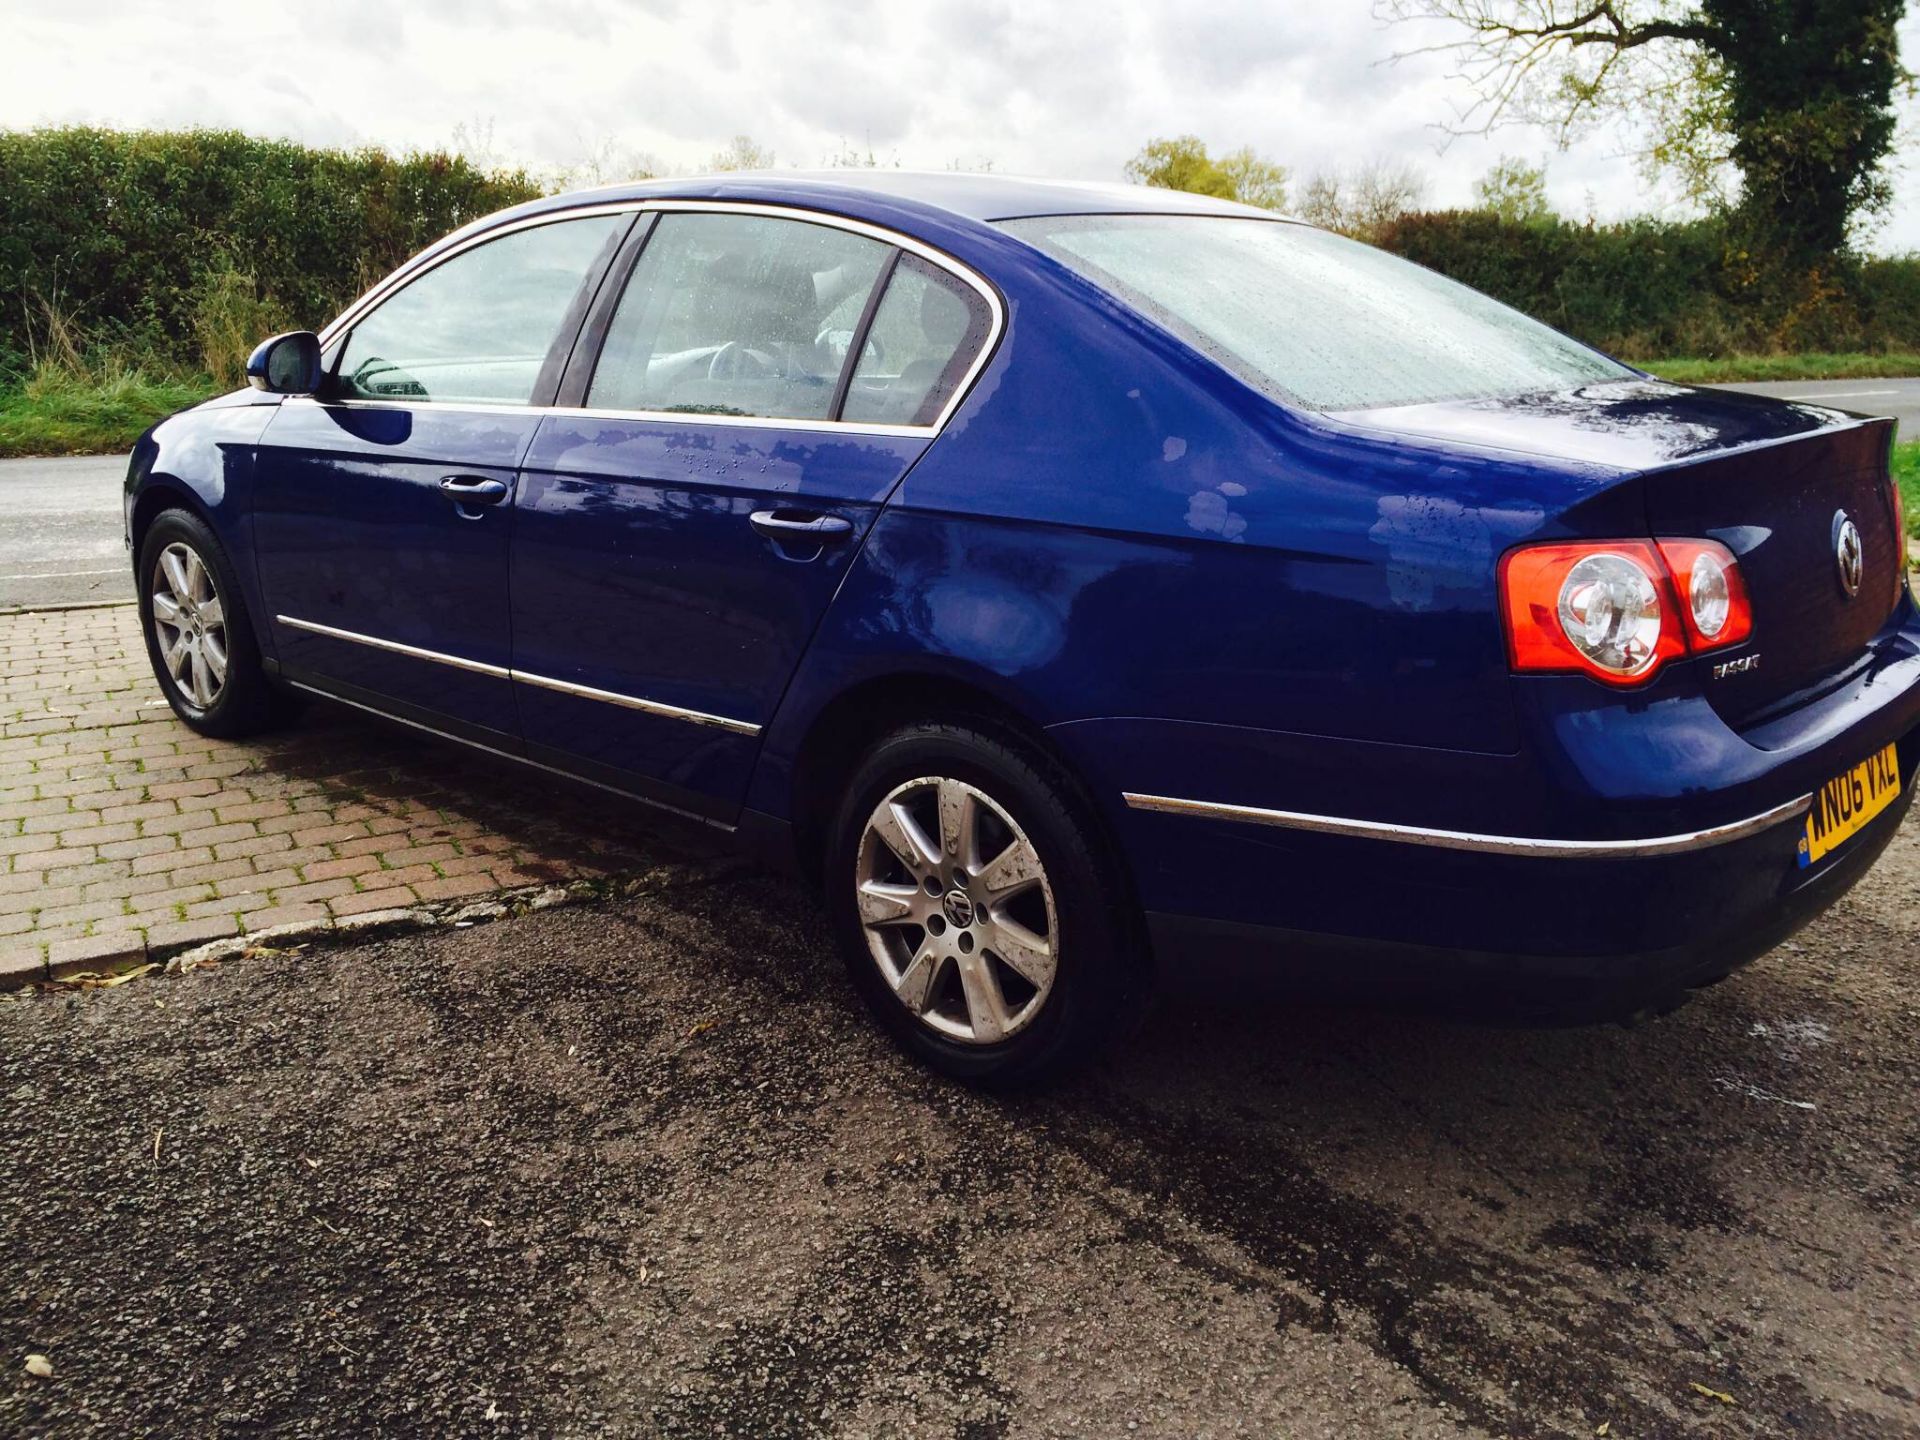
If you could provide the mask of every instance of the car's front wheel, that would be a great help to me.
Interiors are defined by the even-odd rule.
[[[236,739],[272,726],[288,709],[265,672],[246,607],[230,562],[210,528],[194,514],[173,508],[157,516],[144,535],[137,564],[140,615],[151,662],[165,698],[178,717],[201,734]]]
[[[1120,1031],[1144,997],[1142,947],[1130,897],[1096,830],[1089,804],[1071,778],[1038,749],[980,727],[928,724],[901,729],[875,745],[852,776],[829,841],[828,906],[855,984],[882,1023],[911,1051],[944,1074],[979,1083],[1011,1085],[1039,1082],[1083,1057]]]

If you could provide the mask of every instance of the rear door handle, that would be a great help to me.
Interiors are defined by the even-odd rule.
[[[477,476],[453,475],[440,479],[439,488],[443,494],[460,506],[478,506],[498,504],[508,496],[511,486],[498,479]]]
[[[850,520],[838,515],[792,509],[772,509],[753,512],[749,520],[758,533],[775,541],[810,540],[821,544],[841,541],[851,534],[854,526]]]

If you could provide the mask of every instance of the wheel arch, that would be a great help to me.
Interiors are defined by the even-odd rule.
[[[989,679],[923,670],[903,670],[867,676],[839,690],[813,712],[793,745],[787,799],[794,849],[801,875],[811,884],[819,883],[826,830],[847,779],[868,749],[883,736],[915,721],[970,722],[1037,751],[1057,766],[1080,789],[1099,838],[1132,880],[1108,816],[1085,772],[1046,728]]]
[[[129,519],[129,538],[132,556],[136,564],[147,532],[158,515],[168,509],[184,509],[217,531],[214,516],[209,506],[184,482],[170,476],[153,475],[148,477],[136,493]]]
[[[150,471],[135,488],[127,519],[129,561],[135,576],[136,594],[145,583],[139,572],[141,552],[152,526],[166,512],[176,510],[196,518],[224,548],[227,564],[231,567],[248,628],[270,671],[275,666],[275,652],[248,538],[243,528],[244,517],[236,515],[218,496],[212,500],[189,480],[167,472]]]

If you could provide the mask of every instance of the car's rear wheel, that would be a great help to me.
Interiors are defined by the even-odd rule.
[[[148,652],[163,694],[176,715],[197,732],[223,738],[237,738],[271,727],[291,707],[276,692],[264,669],[242,594],[225,551],[204,521],[185,510],[170,509],[155,518],[143,538],[138,563],[139,607]]]
[[[1038,749],[980,727],[928,724],[905,728],[878,742],[855,770],[830,836],[827,875],[831,916],[854,982],[882,1024],[916,1055],[947,1075],[979,1083],[1013,1085],[1039,1082],[1083,1058],[1120,1032],[1144,997],[1142,948],[1132,904],[1077,784]]]

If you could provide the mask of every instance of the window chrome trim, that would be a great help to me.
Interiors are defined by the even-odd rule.
[[[319,685],[297,680],[287,680],[291,687],[451,742],[467,746],[480,752],[535,769],[685,818],[730,834],[737,829],[734,825],[675,805],[593,779],[575,772],[494,747],[338,694]]]
[[[859,234],[917,256],[966,284],[982,297],[990,312],[988,333],[940,414],[928,425],[884,425],[826,419],[789,419],[604,408],[361,399],[317,401],[312,397],[287,397],[347,408],[431,409],[463,413],[496,412],[754,428],[779,428],[907,437],[937,436],[965,400],[996,351],[1006,328],[1006,307],[996,287],[964,263],[911,236],[881,226],[824,211],[771,203],[662,199],[606,203],[551,211],[482,230],[454,244],[424,265],[417,254],[320,331],[321,349],[328,349],[371,310],[409,283],[475,246],[515,232],[565,220],[626,213],[708,213],[756,215],[815,224]]]
[[[449,414],[486,414],[503,413],[528,417],[557,416],[590,419],[608,419],[691,425],[723,424],[732,427],[835,433],[851,436],[874,436],[924,439],[936,433],[932,427],[751,416],[721,416],[688,412],[642,411],[574,407],[447,401],[410,402],[401,400],[348,399],[322,399],[310,396],[285,396],[281,403],[302,403],[326,408],[357,409],[397,409]]]
[[[1484,853],[1551,858],[1628,859],[1691,852],[1748,837],[1808,813],[1814,796],[1808,794],[1745,819],[1698,831],[1626,840],[1581,840],[1520,837],[1462,832],[1232,804],[1123,792],[1129,809],[1272,826],[1318,833]]]
[[[291,628],[500,679],[516,681],[570,695],[611,704],[693,724],[713,727],[748,736],[758,735],[763,727],[758,724],[511,669],[276,613],[274,620]]]

